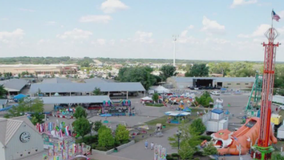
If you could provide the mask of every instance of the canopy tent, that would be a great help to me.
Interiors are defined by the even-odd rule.
[[[143,98],[141,98],[141,100],[146,101],[152,101],[152,98],[147,96]]]
[[[158,93],[169,93],[170,91],[170,90],[162,86],[159,86],[155,88],[154,91]]]
[[[54,96],[60,96],[59,93],[55,93]]]
[[[175,116],[186,116],[192,114],[188,112],[178,111],[169,111],[164,113],[166,114],[164,115]]]
[[[25,95],[23,94],[19,94],[15,96],[14,97],[15,100],[19,100],[24,98],[28,96]]]

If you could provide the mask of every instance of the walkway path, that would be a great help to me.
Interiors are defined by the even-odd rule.
[[[144,142],[146,141],[141,141],[121,150],[116,153],[111,154],[119,157],[123,157],[135,160],[148,160],[153,159],[154,153],[154,151],[149,149],[145,149]],[[161,145],[167,149],[167,153],[176,153],[177,151],[177,149],[172,149],[172,148],[169,143],[168,138],[168,137],[172,136],[176,133],[177,129],[177,127],[176,127],[174,128],[173,128],[164,132],[164,136],[159,138],[160,137],[151,137],[147,138],[148,143],[155,142],[153,143]]]

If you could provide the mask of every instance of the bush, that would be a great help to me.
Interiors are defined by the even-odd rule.
[[[179,157],[179,154],[178,153],[174,153],[170,155],[173,157]]]
[[[209,141],[213,138],[211,136],[203,135],[201,136],[200,137],[200,138],[203,142],[205,140]]]
[[[94,149],[96,149],[97,145],[98,144],[94,143],[92,145],[91,143],[91,148]]]
[[[165,106],[163,104],[159,103],[154,103],[156,104],[152,103],[147,103],[144,105],[148,106],[159,107]]]

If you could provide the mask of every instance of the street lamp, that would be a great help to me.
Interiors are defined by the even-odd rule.
[[[181,131],[177,130],[176,133],[176,134],[178,138],[178,150],[179,152],[180,145],[180,141]]]
[[[92,134],[93,122],[89,121],[90,125],[90,134],[92,137]]]

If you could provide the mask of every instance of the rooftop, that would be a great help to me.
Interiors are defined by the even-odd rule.
[[[0,85],[4,85],[4,88],[9,91],[19,92],[27,83],[27,81],[23,79],[9,79],[11,80],[0,81]]]
[[[239,82],[253,82],[255,81],[255,77],[170,77],[173,79],[177,82],[184,82],[193,81],[193,79],[210,79],[221,82],[234,82],[232,81]]]
[[[20,116],[22,117],[16,117],[9,119],[4,118],[0,118],[0,129],[1,127],[0,134],[0,141],[4,146],[7,145],[10,140],[14,135],[21,125],[23,123],[24,123],[29,126],[37,132],[37,131],[34,126],[29,119],[25,116]]]
[[[130,91],[128,92],[135,91],[145,91],[145,89],[140,82],[123,82],[121,83],[49,83],[33,84],[31,85],[30,92],[32,94],[37,93],[39,89],[43,93],[71,93],[69,92],[86,93],[93,92],[95,88],[99,88],[103,92],[113,92]]]
[[[108,82],[103,79],[99,78],[93,78],[91,79],[86,79],[84,80],[86,84],[87,83],[104,83]]]
[[[110,98],[107,96],[62,96],[58,97],[41,97],[41,100],[42,98],[44,104],[63,104],[80,103],[102,103],[104,101],[110,101]]]
[[[69,79],[63,78],[52,78],[50,79],[45,79],[41,82],[44,83],[72,83]]]

